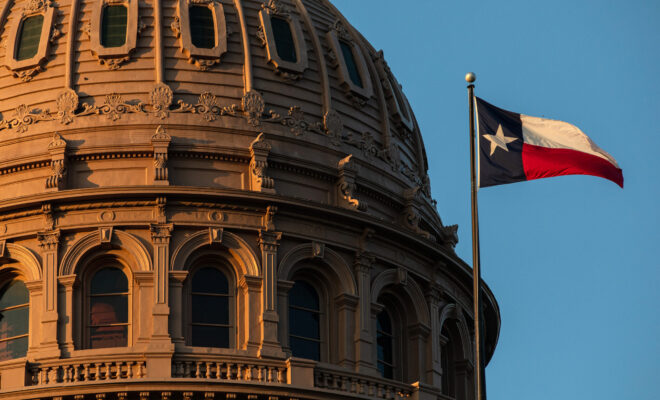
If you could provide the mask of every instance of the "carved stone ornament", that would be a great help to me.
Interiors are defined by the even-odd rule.
[[[74,90],[70,89],[66,89],[58,95],[56,100],[57,110],[57,116],[62,124],[67,125],[73,122],[74,113],[78,109],[79,103],[79,98],[77,94]]]
[[[156,132],[151,139],[153,148],[154,178],[154,184],[161,185],[169,185],[169,178],[167,165],[168,155],[168,150],[171,138],[165,131],[162,126],[158,126]]]
[[[167,118],[169,115],[169,109],[172,103],[173,97],[172,91],[169,86],[162,83],[158,83],[152,90],[150,95],[151,105],[153,109],[152,113],[153,112],[158,118],[163,119]]]
[[[275,216],[277,212],[278,208],[277,206],[272,206],[272,205],[267,207],[263,222],[264,230],[267,231],[273,231],[276,229],[275,224]]]
[[[368,207],[366,202],[359,200],[356,195],[357,187],[355,183],[355,179],[357,175],[357,170],[351,154],[338,162],[338,178],[337,185],[338,205],[347,208],[360,211],[366,211]]]
[[[250,164],[251,184],[252,190],[262,192],[271,193],[275,193],[274,184],[274,180],[266,174],[268,167],[268,156],[272,146],[266,141],[264,133],[260,133],[258,137],[251,143],[250,148],[251,157]]]
[[[325,113],[323,121],[326,134],[334,145],[339,145],[341,142],[342,134],[344,129],[344,125],[342,120],[339,114],[334,110],[330,110]]]
[[[452,248],[455,248],[459,240],[458,233],[458,225],[452,225],[446,226],[441,228],[441,238],[443,242]]]
[[[67,173],[67,164],[66,149],[67,143],[58,133],[54,133],[52,140],[48,146],[48,150],[51,156],[51,174],[46,179],[46,189],[60,190],[65,188],[65,180]]]
[[[260,125],[260,121],[261,117],[265,110],[265,102],[261,94],[253,90],[248,92],[243,96],[242,101],[242,109],[248,121],[248,123],[256,127]]]
[[[261,7],[262,9],[271,11],[274,14],[280,16],[288,16],[290,12],[289,7],[280,0],[269,0],[266,2],[262,3]]]
[[[418,196],[420,192],[420,187],[416,187],[414,188],[406,189],[404,193],[404,197],[406,201],[403,212],[403,223],[407,228],[429,240],[433,240],[435,238],[429,232],[420,228],[421,217],[419,213],[417,202],[419,201]]]
[[[317,242],[313,242],[312,245],[312,257],[315,258],[319,258],[323,259],[325,254],[325,244]]]

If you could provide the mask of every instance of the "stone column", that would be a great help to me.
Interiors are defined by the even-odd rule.
[[[283,350],[288,353],[290,350],[287,332],[289,328],[288,301],[288,296],[289,290],[293,287],[294,283],[293,281],[278,280],[277,285],[278,290],[277,293],[278,301],[277,305],[279,313],[279,319],[278,334]]]
[[[57,327],[58,319],[57,301],[58,293],[57,283],[58,267],[58,251],[60,235],[60,230],[50,230],[38,233],[38,238],[42,256],[44,308],[41,320],[41,327],[42,339],[40,345],[39,358],[60,358],[60,351],[58,341],[58,331]]]
[[[259,242],[262,253],[263,288],[262,293],[262,305],[263,311],[261,325],[262,344],[259,353],[260,356],[280,358],[285,357],[278,339],[278,330],[279,318],[277,310],[277,250],[282,236],[281,232],[273,232],[262,230],[260,233]]]
[[[73,293],[79,283],[76,275],[69,275],[65,276],[61,276],[57,279],[61,287],[60,292],[63,292],[60,298],[62,300],[59,306],[60,312],[60,331],[61,349],[64,356],[69,356],[74,349],[73,327],[74,313],[73,305],[74,303]]]
[[[455,374],[456,378],[455,383],[455,399],[474,399],[474,389],[475,383],[473,377],[473,363],[469,360],[464,360],[455,362]]]
[[[25,282],[25,286],[29,293],[29,333],[30,331],[27,356],[29,360],[35,358],[35,354],[39,345],[40,339],[42,336],[40,330],[36,328],[40,322],[39,318],[42,313],[42,304],[43,282],[38,280]]]
[[[427,358],[427,342],[431,329],[424,324],[419,323],[408,327],[408,351],[410,355],[409,358],[409,373],[413,376],[418,376],[421,382],[425,383],[426,378],[424,374],[426,370]]]
[[[359,298],[357,317],[357,329],[354,336],[357,368],[358,372],[365,372],[374,371],[374,367],[372,354],[373,342],[373,336],[371,328],[372,323],[371,284],[371,273],[375,257],[366,253],[361,253],[355,256],[354,266],[357,282]]]
[[[183,316],[186,311],[183,308],[183,284],[188,275],[188,271],[169,271],[170,289],[169,295],[170,313],[170,323],[169,323],[172,341],[176,346],[180,346],[185,345],[185,340],[183,322]]]
[[[245,342],[241,348],[247,349],[249,354],[256,355],[261,347],[261,329],[259,329],[259,324],[262,312],[261,308],[262,277],[245,275],[240,280],[239,285],[244,294],[243,298],[245,302],[244,309]]]
[[[435,339],[440,337],[439,315],[440,311],[440,298],[441,290],[439,286],[433,285],[428,291],[426,295],[428,305],[429,305],[431,321],[431,340],[428,341],[428,347],[427,354],[429,354],[429,358],[427,361],[426,378],[428,383],[437,387],[441,387],[442,377],[442,372],[440,354],[441,350],[439,340]]]
[[[148,376],[154,378],[169,378],[171,374],[171,357],[174,351],[174,346],[170,338],[169,329],[169,317],[170,313],[168,296],[169,284],[169,246],[173,225],[160,223],[151,225],[151,232],[153,248],[153,299],[154,303],[152,315],[152,328],[147,351]]]
[[[356,331],[356,311],[359,301],[358,297],[346,294],[342,294],[335,298],[335,305],[337,312],[337,328],[338,332],[346,334],[340,334],[337,343],[337,355],[338,363],[344,367],[351,368],[355,367],[355,347],[351,337],[351,333]]]

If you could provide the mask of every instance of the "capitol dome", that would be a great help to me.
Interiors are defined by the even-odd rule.
[[[432,200],[425,147],[412,109],[386,61],[327,0],[12,0],[0,4],[0,315],[0,399],[314,399],[359,398],[474,399],[471,268],[454,253],[458,227],[444,225]],[[487,360],[497,344],[500,320],[497,302],[487,286],[483,286]]]

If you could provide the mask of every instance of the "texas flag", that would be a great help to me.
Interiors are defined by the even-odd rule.
[[[478,120],[479,162],[479,187],[484,187],[529,180],[564,175],[578,174],[598,176],[611,180],[623,188],[623,178],[622,171],[612,156],[598,147],[594,142],[577,127],[566,122],[522,115],[498,108],[479,98],[476,98]]]

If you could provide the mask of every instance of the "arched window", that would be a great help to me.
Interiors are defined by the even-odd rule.
[[[24,282],[17,280],[13,280],[0,290],[0,361],[23,357],[26,355],[28,347],[29,313],[29,294]]]
[[[215,24],[212,10],[208,7],[204,5],[193,5],[189,7],[190,31],[192,44],[198,48],[211,49],[216,46],[216,39]]]
[[[224,348],[230,347],[230,334],[231,330],[229,281],[223,272],[213,267],[203,267],[194,272],[192,280],[191,344],[193,346]]]
[[[296,281],[290,290],[288,295],[289,305],[289,343],[293,356],[320,361],[321,346],[320,325],[320,303],[317,291],[310,285],[303,281]]]
[[[35,56],[38,52],[44,19],[44,15],[34,15],[24,19],[21,24],[19,31],[15,59],[18,61],[26,60]]]
[[[122,270],[116,267],[105,267],[95,272],[90,282],[89,299],[89,311],[88,332],[89,348],[96,348],[119,347],[127,346],[128,342],[129,308],[129,286],[127,277]]]
[[[290,24],[286,19],[280,17],[272,16],[270,20],[274,36],[277,52],[280,58],[285,61],[295,63],[297,62],[296,46]]]
[[[102,13],[101,36],[101,46],[109,48],[122,46],[126,43],[127,23],[128,17],[127,8],[123,5],[110,5],[103,7]]]
[[[356,59],[353,50],[353,46],[343,40],[339,40],[340,45],[341,49],[351,81],[357,86],[361,88],[364,87],[361,75],[357,65]]]
[[[384,378],[393,379],[394,377],[394,336],[392,322],[388,312],[386,311],[381,311],[377,317],[377,369]]]

